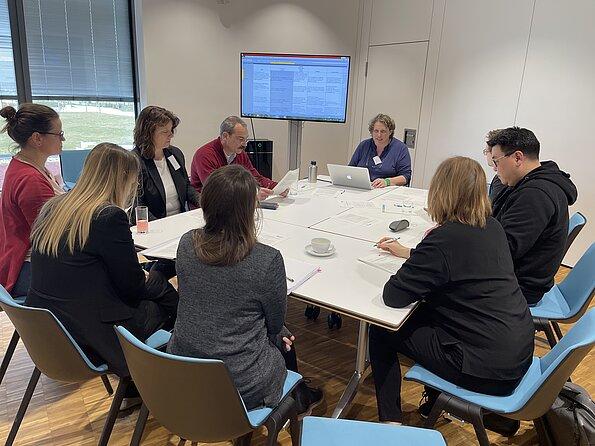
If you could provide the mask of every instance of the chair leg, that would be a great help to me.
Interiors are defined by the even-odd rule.
[[[0,384],[2,383],[3,379],[13,355],[17,345],[20,337],[16,330],[14,330],[13,334],[0,366]]]
[[[19,428],[29,404],[35,389],[40,377],[41,372],[35,367],[32,374],[28,385],[26,390],[14,421],[10,432],[6,441],[5,446],[12,446],[18,432]]]
[[[551,321],[551,324],[556,335],[558,339],[558,341],[562,339],[563,335],[560,328],[558,323],[555,321]]]
[[[108,394],[111,395],[113,394],[113,389],[109,380],[109,379],[106,374],[105,374],[101,376],[104,386]]]
[[[543,327],[544,331],[551,348],[555,346],[557,342],[552,329],[551,324],[547,323],[543,325]]]
[[[119,383],[112,401],[110,409],[106,419],[98,445],[99,446],[107,446],[114,424],[126,390],[131,380],[131,377],[120,378]]]
[[[469,414],[480,446],[490,446],[490,444],[485,427],[483,423],[483,419],[482,412],[481,408],[475,406],[469,408]]]
[[[301,442],[301,424],[298,420],[297,416],[297,412],[294,412],[290,417],[290,422],[289,429],[291,438],[291,442],[292,446],[300,446]]]
[[[142,438],[143,433],[145,428],[149,413],[148,409],[144,403],[143,403],[141,407],[133,435],[129,446],[139,446]]]
[[[433,428],[442,412],[452,397],[444,393],[440,393],[432,408],[428,417],[424,424],[424,427],[429,428]]]
[[[250,432],[240,437],[233,440],[233,445],[236,446],[250,446],[253,433],[254,432]]]

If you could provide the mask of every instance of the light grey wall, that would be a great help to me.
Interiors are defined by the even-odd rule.
[[[243,51],[294,53],[356,55],[360,0],[312,0],[278,1],[272,0],[230,1],[200,0],[143,0],[139,4],[142,26],[144,69],[146,104],[157,104],[170,109],[180,116],[181,122],[174,143],[183,150],[189,164],[196,148],[217,136],[219,123],[228,115],[239,114],[239,53]],[[306,123],[303,130],[302,155],[302,167],[314,158],[324,168],[328,162],[344,163],[349,142],[349,116],[347,124]],[[274,160],[273,177],[278,180],[288,169],[288,125],[286,121],[254,120],[256,137],[274,140]],[[302,175],[308,173],[302,169]]]

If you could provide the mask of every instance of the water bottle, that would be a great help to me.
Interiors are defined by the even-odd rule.
[[[315,162],[314,160],[310,162],[310,165],[308,169],[308,182],[311,183],[316,183],[317,181],[317,167],[316,160]]]

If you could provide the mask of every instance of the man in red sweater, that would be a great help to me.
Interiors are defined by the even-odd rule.
[[[248,156],[245,152],[248,138],[247,124],[240,118],[236,116],[229,116],[220,124],[220,136],[199,148],[194,155],[191,166],[191,185],[200,193],[208,176],[215,170],[229,164],[238,164],[250,171],[260,186],[257,199],[263,200],[272,194],[272,190],[277,183],[261,175],[253,166]],[[282,196],[286,196],[288,191],[284,191]]]

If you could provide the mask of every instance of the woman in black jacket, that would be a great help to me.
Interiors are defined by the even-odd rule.
[[[491,208],[487,192],[485,172],[477,162],[469,158],[457,157],[444,161],[438,168],[430,184],[428,200],[428,213],[437,224],[414,249],[407,248],[392,239],[384,238],[379,242],[379,247],[407,260],[385,286],[382,298],[387,306],[401,308],[419,302],[412,315],[397,332],[393,332],[374,326],[370,330],[370,356],[376,390],[380,421],[402,422],[400,399],[401,376],[398,353],[403,354],[444,379],[469,390],[494,395],[511,394],[531,364],[534,344],[534,329],[530,313],[517,281],[505,233],[500,225],[491,215]],[[437,391],[427,390],[429,401],[419,409],[426,416],[437,395]]]
[[[135,123],[133,152],[139,156],[140,162],[140,187],[136,206],[147,206],[149,220],[154,220],[177,214],[200,206],[200,196],[190,184],[183,153],[179,148],[170,145],[176,128],[180,122],[178,117],[168,110],[157,106],[147,106],[141,112]],[[175,262],[167,260],[160,260],[153,265],[151,273],[159,272],[168,279],[175,276]],[[134,223],[135,215],[134,209],[131,214]]]
[[[32,279],[26,305],[48,309],[59,319],[94,364],[107,363],[110,370],[120,376],[128,376],[128,370],[113,325],[123,325],[141,339],[145,339],[164,324],[173,325],[179,295],[166,280],[145,280],[145,274],[138,261],[125,208],[129,207],[137,190],[139,162],[137,156],[114,144],[101,143],[88,154],[79,180],[70,192],[50,200],[43,207],[32,229]]]

